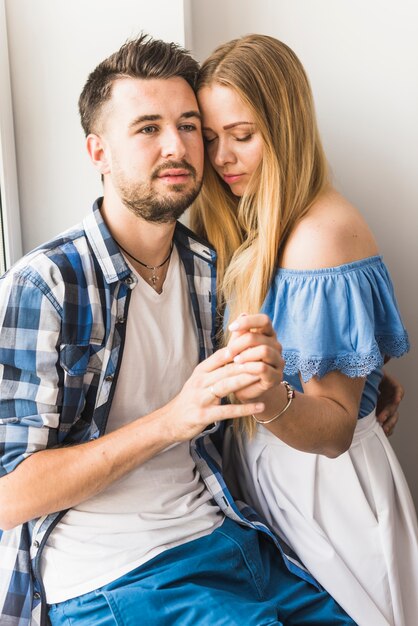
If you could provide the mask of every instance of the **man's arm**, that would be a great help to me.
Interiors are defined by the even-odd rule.
[[[110,484],[174,443],[189,440],[212,422],[260,410],[252,400],[248,406],[220,406],[218,397],[240,389],[255,381],[257,377],[244,372],[232,364],[227,365],[229,359],[226,350],[219,351],[198,366],[179,394],[167,405],[101,438],[76,445],[57,447],[57,434],[61,410],[64,373],[60,364],[61,320],[59,304],[47,290],[40,289],[36,282],[19,275],[15,277],[8,276],[0,282],[0,528],[8,529],[34,518],[71,507],[101,491]]]
[[[222,349],[197,366],[179,394],[170,403],[154,412],[96,440],[78,445],[44,450],[33,454],[22,462],[11,472],[0,479],[0,527],[6,530],[34,518],[74,506],[100,492],[109,485],[159,453],[171,444],[189,440],[215,421],[238,417],[263,410],[265,405],[255,402],[232,405],[221,405],[218,398],[239,390],[255,382],[258,377],[245,373],[237,366],[228,364],[230,358],[226,349]]]

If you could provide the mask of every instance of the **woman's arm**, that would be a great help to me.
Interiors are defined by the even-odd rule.
[[[298,393],[285,413],[265,427],[292,446],[303,451],[318,453],[333,457],[343,453],[350,446],[357,420],[365,378],[351,378],[338,371],[332,371],[320,378],[314,377],[302,384],[304,393]],[[281,266],[287,269],[302,270],[313,270],[337,266],[373,256],[378,253],[376,243],[366,223],[358,211],[335,191],[330,189],[314,204],[303,219],[296,225],[285,246],[281,258]],[[271,386],[257,397],[265,402],[267,411],[259,419],[268,419],[281,411],[287,402],[286,390],[270,377],[266,383]],[[235,328],[229,347],[234,354],[241,352],[240,360],[243,364],[247,355],[253,355],[248,336],[240,338],[239,334],[252,325],[247,316],[237,319],[239,328]],[[240,393],[238,397],[243,400],[260,389],[259,383]],[[292,314],[298,316],[295,307]],[[309,336],[306,343],[309,349]]]
[[[319,380],[315,377],[303,385],[304,393],[296,393],[295,397],[287,410],[279,418],[264,426],[289,445],[305,452],[318,453],[334,458],[349,448],[357,421],[359,406],[365,379],[348,377],[336,371],[328,374]],[[287,402],[286,388],[280,384],[282,380],[283,362],[281,355],[281,347],[276,338],[270,320],[264,315],[264,327],[256,326],[255,315],[241,316],[230,328],[233,332],[228,347],[232,357],[247,372],[259,376],[260,381],[235,394],[241,402],[247,402],[254,397],[265,404],[266,410],[256,417],[261,420],[267,420],[281,411]],[[268,343],[262,341],[260,336],[264,333],[270,337]]]

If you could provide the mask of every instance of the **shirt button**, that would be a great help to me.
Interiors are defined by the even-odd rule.
[[[106,381],[108,382],[112,382],[114,378],[114,376],[112,373],[111,375],[107,375],[105,378]]]
[[[122,324],[126,323],[125,322],[125,318],[123,316],[119,316],[117,319],[117,323]]]
[[[35,592],[33,595],[34,599],[38,600],[39,598],[40,600],[41,596],[39,592]]]
[[[39,544],[40,545],[38,541],[36,539],[33,543],[33,545],[35,548],[39,548]]]
[[[125,284],[130,285],[134,282],[134,280],[132,276],[128,276],[125,280]]]

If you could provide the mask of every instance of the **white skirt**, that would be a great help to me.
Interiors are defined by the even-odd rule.
[[[374,413],[358,421],[350,450],[335,459],[330,459],[325,456],[301,452],[290,447],[260,425],[252,441],[242,437],[235,440],[232,463],[239,479],[241,491],[245,501],[263,514],[269,524],[294,550],[310,572],[360,626],[418,626],[418,529],[415,510],[404,475],[393,450]]]

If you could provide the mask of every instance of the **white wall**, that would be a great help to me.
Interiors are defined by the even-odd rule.
[[[96,196],[101,195],[101,184],[96,172],[90,164],[84,148],[84,137],[78,118],[77,100],[88,74],[104,58],[119,48],[125,40],[143,31],[160,38],[184,44],[184,29],[183,0],[68,0],[6,0],[6,11],[13,101],[23,245],[25,252],[80,220],[87,212]]]
[[[192,4],[192,45],[195,54],[201,61],[220,43],[253,31],[274,36],[289,44],[299,56],[310,77],[316,102],[320,128],[337,187],[362,210],[376,236],[393,279],[404,320],[409,331],[412,347],[410,354],[389,366],[406,387],[406,396],[403,402],[401,420],[392,439],[418,508],[418,489],[416,451],[418,440],[417,400],[418,396],[418,326],[417,321],[418,299],[418,174],[418,42],[416,27],[418,20],[418,4],[413,0],[339,0],[211,0],[194,0]]]

